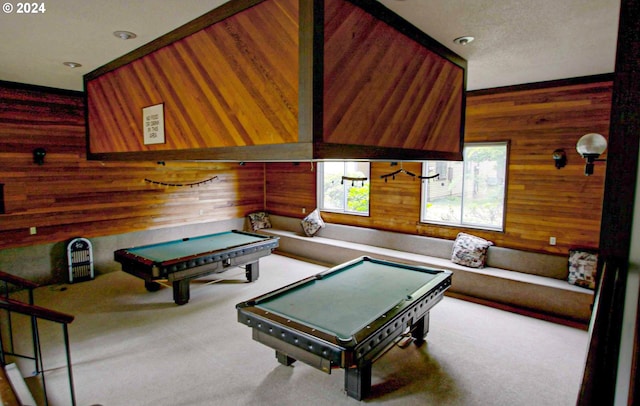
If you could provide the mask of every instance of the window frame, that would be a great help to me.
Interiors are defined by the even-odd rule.
[[[505,150],[504,175],[504,180],[502,202],[502,217],[501,226],[492,226],[484,224],[470,223],[463,222],[464,214],[464,203],[465,171],[463,165],[462,184],[460,211],[460,222],[454,222],[431,220],[426,219],[426,196],[430,180],[424,180],[421,186],[420,197],[420,224],[474,229],[497,232],[505,232],[506,224],[509,163],[510,153],[510,141],[492,141],[488,142],[468,142],[463,145],[463,157],[464,151],[467,147],[482,146],[504,146]],[[422,162],[422,175],[426,177],[425,170],[428,162],[440,162],[443,160],[427,160]]]
[[[371,162],[359,161],[341,160],[339,161],[331,161],[332,163],[339,162],[343,163],[343,176],[346,176],[346,165],[351,162],[365,163],[368,165],[369,173],[367,180],[365,182],[369,183],[368,203],[366,212],[349,211],[347,210],[348,204],[348,195],[346,192],[349,186],[345,183],[344,190],[345,188],[344,203],[344,209],[324,208],[324,166],[325,162],[317,162],[316,190],[317,202],[317,206],[320,211],[332,213],[367,217],[370,216],[371,206]]]

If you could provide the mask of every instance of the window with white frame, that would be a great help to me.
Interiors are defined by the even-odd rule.
[[[318,162],[317,180],[318,192],[318,206],[321,210],[348,214],[365,215],[369,215],[369,186],[370,164],[367,162],[345,161]]]
[[[508,145],[507,141],[497,143],[468,143],[464,145],[463,161],[423,161],[422,171],[424,177],[438,174],[438,178],[422,181],[421,222],[460,226],[502,231],[504,227],[504,214]]]

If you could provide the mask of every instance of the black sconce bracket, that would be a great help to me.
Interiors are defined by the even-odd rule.
[[[44,163],[44,159],[46,155],[46,151],[44,148],[40,147],[33,150],[33,162],[39,165],[43,165]]]
[[[560,169],[566,166],[567,162],[567,157],[565,151],[562,149],[556,149],[553,153],[553,157],[555,164],[556,169]]]

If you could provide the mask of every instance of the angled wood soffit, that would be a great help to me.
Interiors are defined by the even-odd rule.
[[[375,1],[232,0],[219,8],[85,76],[88,154],[90,159],[111,160],[186,160],[285,161],[336,159],[386,160],[460,159],[464,127],[466,61],[450,51]],[[143,145],[142,108],[162,103],[164,109],[166,142],[162,144]]]

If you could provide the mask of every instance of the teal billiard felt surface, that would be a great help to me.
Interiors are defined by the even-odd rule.
[[[132,254],[148,259],[155,262],[161,262],[188,257],[194,255],[230,248],[241,245],[261,241],[267,238],[253,235],[240,233],[230,231],[205,236],[190,238],[186,240],[177,240],[133,248],[129,248],[127,251]]]
[[[431,282],[439,283],[438,274],[423,272],[412,269],[368,261],[361,261],[336,272],[330,273],[322,278],[308,282],[294,289],[259,302],[255,306],[345,339],[350,337],[390,310],[410,297],[418,290]]]

